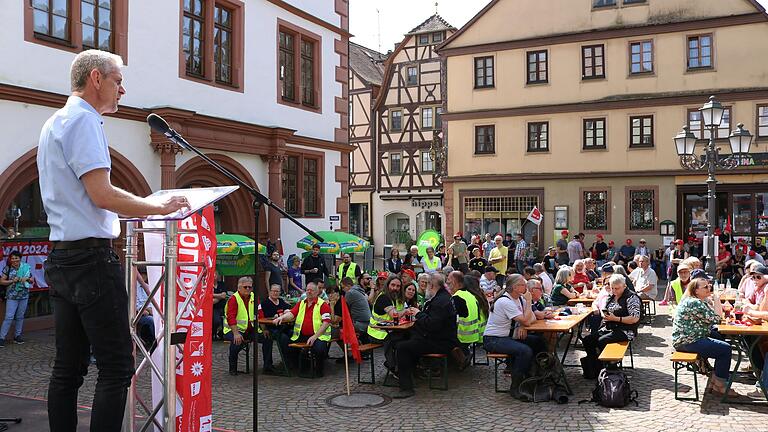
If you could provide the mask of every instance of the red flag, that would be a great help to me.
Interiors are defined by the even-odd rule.
[[[732,227],[730,215],[728,215],[727,218],[726,224],[724,230],[726,232],[730,234],[732,231]]]
[[[540,225],[543,216],[537,206],[534,206],[534,207],[531,211],[527,217],[527,220],[529,220],[535,224]]]
[[[344,297],[341,297],[342,307],[342,321],[341,338],[344,343],[349,345],[352,352],[353,357],[357,363],[361,363],[362,361],[357,338],[353,322],[350,315],[347,304]]]

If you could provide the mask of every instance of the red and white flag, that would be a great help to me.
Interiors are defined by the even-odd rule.
[[[541,223],[543,216],[537,206],[534,206],[534,207],[531,211],[527,217],[527,220],[529,220],[535,224],[538,225]]]

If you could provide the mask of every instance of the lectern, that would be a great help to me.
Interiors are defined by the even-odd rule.
[[[187,333],[177,333],[176,329],[179,316],[188,311],[196,316],[196,305],[189,301],[204,279],[204,272],[189,290],[187,299],[179,308],[176,299],[178,243],[178,235],[190,232],[179,228],[179,222],[237,190],[239,186],[162,190],[150,195],[149,199],[161,201],[170,196],[186,196],[191,207],[171,214],[126,219],[125,277],[129,300],[130,333],[134,344],[134,357],[138,348],[144,358],[137,367],[129,391],[124,415],[123,432],[146,431],[154,425],[156,430],[171,432],[176,430],[177,394],[176,389],[177,345],[184,342]],[[152,307],[153,314],[157,314],[155,333],[157,346],[164,346],[163,358],[155,358],[148,352],[136,330],[136,325],[148,307]],[[137,273],[139,267],[158,267],[161,271],[161,276],[148,293],[148,300],[142,305],[136,305]],[[136,391],[142,372],[147,366],[162,385],[162,397],[159,401],[145,400]],[[138,236],[162,236],[162,254],[159,259],[152,259],[149,252],[145,261],[138,260]],[[212,271],[206,262],[184,262],[183,266],[202,267],[207,271]],[[161,306],[156,300],[161,286],[165,287]],[[137,417],[138,407],[144,412]],[[211,392],[211,388],[200,390]]]

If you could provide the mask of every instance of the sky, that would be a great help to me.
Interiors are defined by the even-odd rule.
[[[435,6],[436,0],[350,0],[350,33],[355,36],[350,40],[356,43],[384,53],[394,49],[395,44],[400,42],[405,34],[435,13]],[[491,0],[437,0],[437,8],[440,15],[456,28],[460,28],[487,4]],[[764,7],[768,8],[768,0],[758,0]]]

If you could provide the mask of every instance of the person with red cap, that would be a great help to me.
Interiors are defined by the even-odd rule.
[[[615,262],[617,253],[615,246],[615,242],[611,239],[608,243],[608,246],[605,257],[607,263],[611,261]]]
[[[636,249],[633,245],[632,239],[628,238],[619,250],[616,257],[616,260],[618,264],[626,266],[635,256]]]
[[[569,257],[567,249],[568,243],[568,237],[569,233],[568,230],[562,230],[561,233],[561,238],[556,243],[556,247],[558,259],[558,264],[563,265],[567,265],[569,262]]]
[[[761,264],[765,265],[765,261],[763,257],[758,253],[754,250],[750,250],[748,253],[748,259],[750,260],[754,260],[760,263]]]
[[[696,236],[690,235],[687,240],[688,240],[684,247],[684,248],[689,255],[693,257],[701,258],[701,250],[698,244]]]

